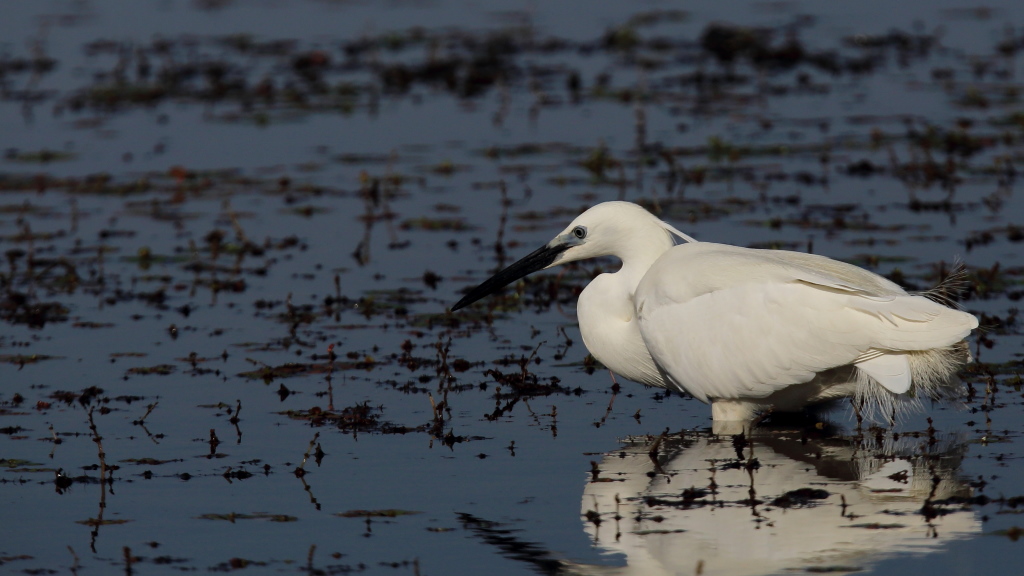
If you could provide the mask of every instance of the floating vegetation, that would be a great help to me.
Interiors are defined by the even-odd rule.
[[[139,573],[157,570],[458,573],[466,568],[445,556],[454,532],[478,544],[463,564],[477,568],[502,555],[522,573],[587,572],[565,558],[630,557],[617,543],[657,541],[678,552],[700,537],[708,512],[741,517],[721,549],[745,552],[747,535],[777,533],[792,519],[822,535],[841,522],[843,539],[896,543],[903,530],[921,529],[914,560],[927,571],[948,564],[948,550],[993,550],[1017,561],[1024,461],[1014,446],[1024,434],[1020,302],[1024,292],[1021,168],[1024,140],[1019,67],[1024,37],[998,17],[1010,7],[922,11],[913,27],[885,12],[873,34],[843,20],[848,37],[828,36],[841,16],[824,3],[802,15],[781,4],[738,9],[633,11],[626,3],[582,12],[568,31],[548,5],[484,15],[472,7],[441,28],[422,20],[419,6],[367,7],[377,27],[315,25],[298,37],[267,22],[333,21],[336,1],[252,6],[219,0],[177,4],[159,35],[126,31],[107,2],[12,10],[12,36],[0,60],[0,106],[8,119],[0,162],[0,442],[0,489],[9,491],[3,518],[14,527],[0,562],[27,573]],[[706,410],[680,395],[614,380],[579,342],[575,304],[588,282],[619,265],[614,259],[571,265],[527,278],[455,315],[448,311],[463,291],[561,231],[585,207],[611,199],[633,200],[698,240],[824,254],[871,268],[909,290],[929,291],[964,260],[960,286],[931,295],[951,299],[981,319],[956,404],[839,433],[826,420],[790,427],[775,413],[761,424],[784,427],[777,438],[720,435],[722,453],[704,454]],[[334,515],[361,520],[320,541],[303,521],[351,494],[355,503],[383,503],[414,483],[421,489],[415,509],[354,509]],[[765,572],[867,572],[886,551],[876,545],[871,555],[796,559]],[[249,512],[197,514],[197,493]],[[502,524],[461,512],[483,502],[501,513]],[[874,484],[846,493],[857,471],[879,469]],[[627,495],[625,477],[639,470],[638,484],[669,488]],[[711,573],[721,568],[695,563],[665,567],[664,572]],[[559,532],[551,547],[528,536],[540,524]],[[551,506],[536,481],[577,502]],[[554,510],[582,510],[579,520],[553,522]],[[870,498],[887,499],[887,512],[868,514]],[[987,546],[940,546],[994,535]],[[27,538],[43,523],[53,538]],[[637,442],[611,450],[625,436]]]
[[[35,354],[22,355],[22,354],[13,355],[5,354],[0,354],[0,362],[4,363],[13,364],[22,367],[29,364],[34,364],[43,361],[55,359],[60,359],[61,357],[55,356]]]
[[[829,492],[823,489],[807,488],[803,488],[795,490],[789,491],[771,501],[771,505],[786,508],[801,506],[813,506],[818,501],[826,499],[830,496]]]
[[[337,516],[348,518],[394,518],[402,516],[420,514],[423,512],[397,509],[382,509],[378,510],[351,510],[334,514]]]
[[[157,466],[173,462],[181,462],[181,459],[162,460],[154,458],[145,457],[143,458],[132,458],[121,460],[120,462],[140,465],[153,466]]]
[[[5,159],[9,161],[21,163],[32,163],[45,164],[71,160],[76,158],[76,154],[63,151],[57,151],[46,149],[35,151],[25,151],[13,149],[8,149],[5,155]]]
[[[305,421],[314,426],[333,426],[344,432],[353,433],[364,432],[386,434],[402,434],[427,431],[427,424],[412,427],[397,425],[381,420],[383,411],[382,407],[372,407],[367,403],[362,403],[336,410],[332,410],[315,407],[303,410],[290,410],[279,413],[291,419]]]
[[[458,232],[472,230],[463,219],[441,218],[431,218],[423,217],[403,221],[400,225],[401,229],[406,230],[410,230],[415,229],[431,231],[454,231]]]
[[[256,513],[238,513],[232,512],[230,513],[211,513],[203,514],[197,517],[198,519],[209,520],[227,521],[231,523],[242,520],[266,520],[272,522],[287,523],[299,521],[297,517],[284,514]]]
[[[177,368],[173,365],[167,364],[161,364],[147,367],[137,367],[129,368],[125,373],[129,375],[169,375],[175,372]]]
[[[89,518],[91,519],[75,521],[76,523],[93,527],[113,525],[122,525],[130,522],[133,520],[125,519],[111,519]]]
[[[11,469],[29,469],[42,467],[42,464],[26,460],[8,458],[4,459],[0,459],[0,467]]]
[[[1016,542],[1024,536],[1024,529],[1017,526],[1013,526],[1005,530],[999,530],[992,533],[994,535],[1008,537],[1011,541]]]
[[[332,366],[328,364],[312,364],[289,363],[277,366],[264,366],[255,370],[239,373],[238,376],[249,379],[261,380],[268,385],[276,379],[315,374],[326,374],[333,370]],[[372,366],[372,363],[365,363],[362,367],[364,368]],[[355,367],[358,365],[350,364],[349,367]],[[341,363],[337,368],[342,368]]]

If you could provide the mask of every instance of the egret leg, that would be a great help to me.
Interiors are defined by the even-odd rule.
[[[755,409],[753,405],[747,402],[728,400],[714,400],[711,405],[712,411],[712,416],[714,421],[722,421],[749,422],[755,417]]]
[[[712,422],[712,433],[719,436],[735,436],[741,434],[748,435],[751,431],[752,424],[748,421],[738,421],[716,420]]]

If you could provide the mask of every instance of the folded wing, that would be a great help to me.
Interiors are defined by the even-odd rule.
[[[699,399],[760,398],[789,385],[810,381],[818,372],[853,363],[892,392],[906,392],[912,383],[906,352],[949,346],[966,337],[977,324],[976,317],[906,292],[883,278],[856,267],[822,257],[797,253],[742,249],[730,246],[703,243],[680,245],[667,252],[647,273],[634,294],[641,334],[654,359],[672,381]]]

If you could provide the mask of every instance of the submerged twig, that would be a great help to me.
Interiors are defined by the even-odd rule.
[[[80,561],[78,556],[72,547],[69,544],[67,547],[73,558],[73,563],[70,569],[73,576],[77,576],[77,572],[80,565]]]
[[[613,392],[608,405],[606,411],[602,417],[599,421],[594,423],[595,427],[599,428],[603,426],[613,409],[614,402],[617,396],[618,390],[618,385],[616,384],[613,388]]]
[[[134,426],[135,425],[143,426],[146,419],[153,411],[159,403],[158,401],[147,406],[147,410],[143,416],[139,419],[132,422]]]
[[[294,472],[295,476],[300,478],[304,476],[306,472],[304,468],[306,463],[309,458],[311,452],[312,452],[317,440],[319,437],[319,432],[316,432],[307,449],[300,464]]]
[[[239,416],[242,407],[240,399],[238,399],[234,413],[228,421],[233,424],[236,431],[237,439],[237,444],[241,445],[242,439],[242,433],[239,426],[240,419]]]
[[[92,433],[92,439],[97,446],[98,450],[98,455],[100,466],[100,481],[101,489],[104,489],[108,482],[107,475],[108,469],[106,461],[106,455],[102,443],[102,437],[98,434],[98,430],[93,417],[95,409],[93,406],[88,413],[89,428]]]
[[[134,559],[131,553],[130,547],[124,545],[123,552],[125,560],[125,572],[126,576],[131,576],[133,573],[132,566]]]
[[[90,534],[90,547],[94,554],[97,552],[96,547],[96,541],[98,537],[99,527],[104,524],[103,516],[106,506],[106,497],[108,488],[113,495],[112,484],[112,478],[108,479],[108,467],[106,461],[106,455],[102,445],[102,437],[98,434],[98,430],[93,417],[95,408],[91,407],[88,413],[89,426],[93,436],[93,440],[97,445],[100,464],[100,495],[99,510],[96,518],[88,521],[93,528]]]
[[[208,442],[210,446],[210,454],[206,457],[209,459],[216,457],[216,449],[220,442],[216,434],[215,429],[210,428],[210,438]]]
[[[655,472],[663,475],[664,472],[658,460],[658,455],[661,445],[668,435],[669,430],[667,427],[655,441],[648,452],[648,455],[655,468]]]

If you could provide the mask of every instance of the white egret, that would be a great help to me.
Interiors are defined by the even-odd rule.
[[[798,411],[812,404],[853,396],[857,405],[890,413],[897,405],[945,392],[959,365],[971,359],[965,339],[978,324],[976,317],[918,294],[910,294],[888,279],[853,265],[811,254],[788,251],[752,249],[693,240],[632,202],[605,202],[586,210],[551,241],[473,289],[451,309],[460,309],[530,273],[569,262],[603,256],[616,256],[623,264],[617,272],[600,274],[581,293],[576,311],[586,349],[614,373],[637,382],[683,392],[711,405],[714,421],[745,421],[766,410]],[[676,245],[673,234],[686,242]]]

